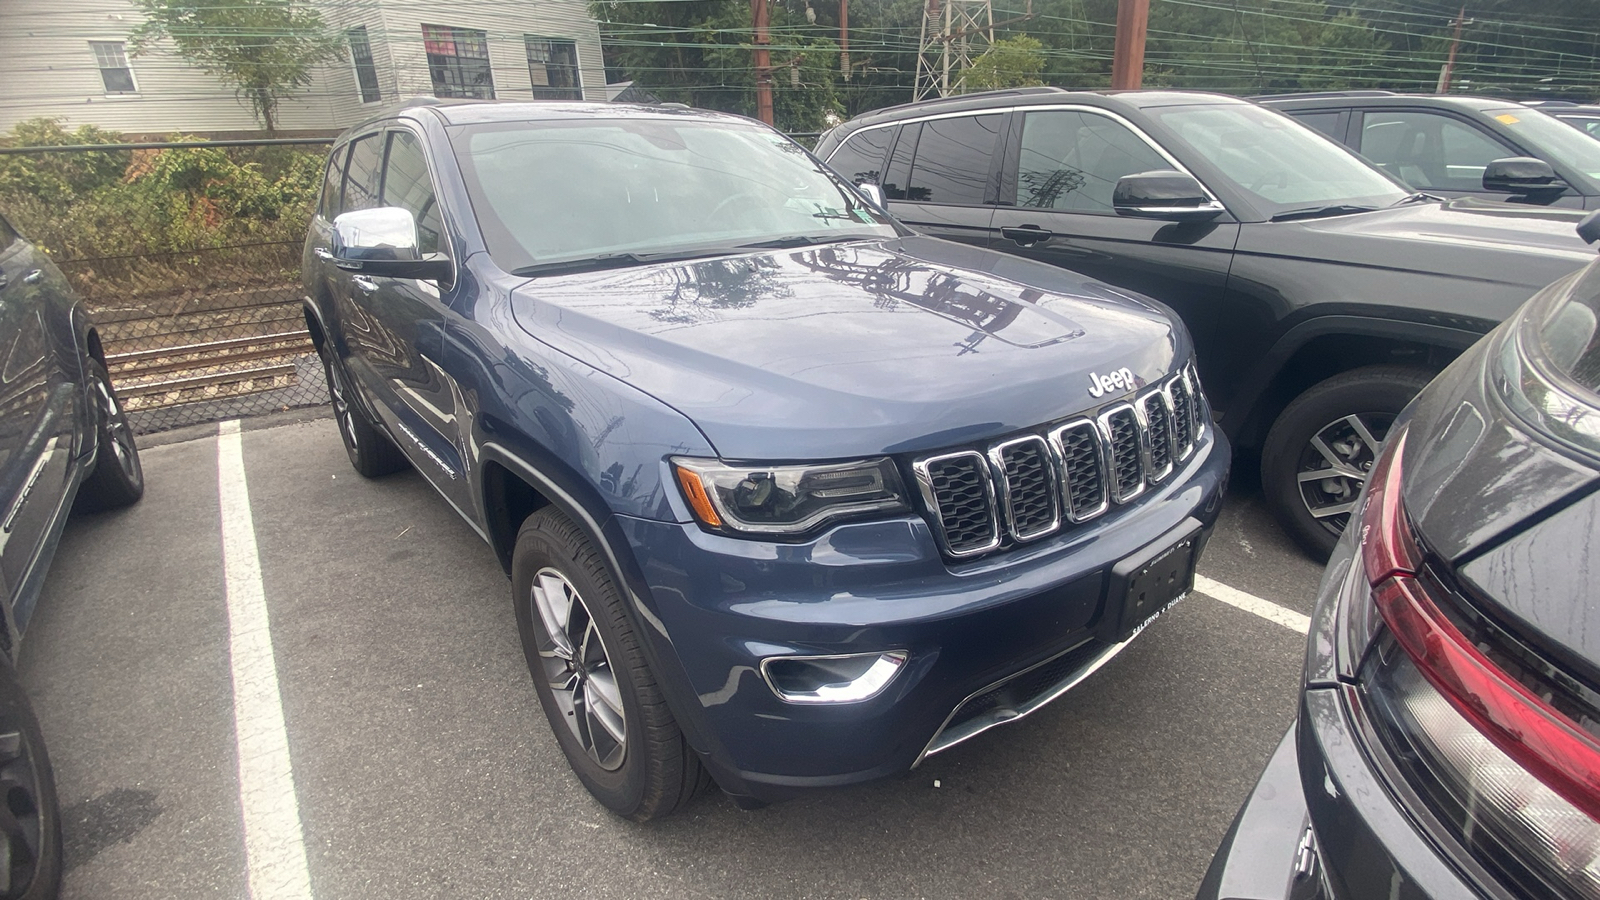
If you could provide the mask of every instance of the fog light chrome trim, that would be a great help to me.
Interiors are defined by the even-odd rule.
[[[780,656],[763,658],[760,665],[762,677],[773,693],[785,702],[799,704],[838,704],[863,702],[880,694],[903,668],[910,654],[902,649],[875,653],[811,656]],[[770,669],[771,664],[799,664],[870,658],[874,657],[874,661],[863,673],[849,680],[821,685],[811,691],[786,691],[780,688]]]

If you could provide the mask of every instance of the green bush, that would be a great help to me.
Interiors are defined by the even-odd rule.
[[[90,303],[218,290],[221,283],[248,286],[291,283],[297,278],[298,252],[320,184],[326,149],[314,145],[302,148],[287,146],[170,148],[157,150],[73,151],[0,156],[0,211],[55,258]],[[116,143],[121,136],[87,126],[68,133],[54,120],[38,119],[20,124],[4,142],[18,147]],[[174,142],[196,140],[175,135]]]

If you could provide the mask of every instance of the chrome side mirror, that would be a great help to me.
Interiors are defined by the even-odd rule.
[[[338,268],[376,276],[433,280],[450,280],[453,266],[445,253],[420,253],[415,219],[410,211],[395,206],[345,212],[334,219],[331,253],[335,264]]]
[[[336,217],[333,223],[332,252],[336,262],[364,262],[370,260],[413,261],[420,259],[415,219],[408,210],[395,207],[383,207],[346,212]]]
[[[878,185],[870,182],[857,185],[858,190],[880,209],[886,209],[884,194],[882,188]]]

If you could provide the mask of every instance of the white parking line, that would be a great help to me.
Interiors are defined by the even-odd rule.
[[[1303,635],[1308,633],[1310,620],[1306,615],[1197,574],[1195,578],[1195,589],[1209,597],[1295,631]]]
[[[312,897],[294,783],[242,453],[242,440],[237,419],[220,424],[218,438],[218,477],[230,642],[240,795],[251,900],[308,900]]]

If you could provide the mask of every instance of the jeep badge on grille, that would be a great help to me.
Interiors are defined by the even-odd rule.
[[[1089,373],[1091,384],[1089,391],[1090,395],[1097,399],[1110,393],[1118,393],[1133,389],[1139,385],[1134,373],[1128,367],[1122,367],[1106,375],[1100,375],[1094,372]]]

